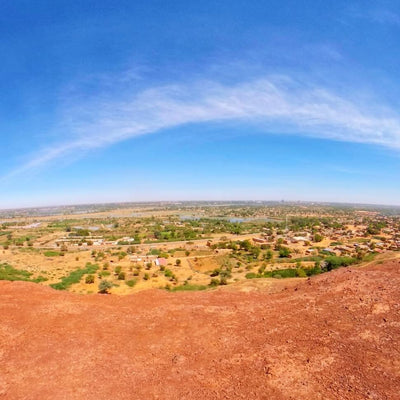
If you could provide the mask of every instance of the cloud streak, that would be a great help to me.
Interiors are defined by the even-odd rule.
[[[290,133],[325,139],[380,145],[400,149],[400,116],[390,109],[384,109],[376,104],[366,105],[338,94],[331,90],[310,84],[302,84],[286,76],[277,76],[229,85],[206,80],[193,83],[160,86],[147,89],[132,95],[124,95],[123,99],[105,98],[84,103],[66,112],[69,116],[64,128],[64,135],[68,131],[68,139],[53,143],[51,147],[41,149],[28,161],[12,171],[5,178],[39,168],[57,159],[82,154],[91,150],[106,147],[118,142],[143,135],[150,134],[188,124],[235,122],[251,125],[255,124],[266,132],[275,134]]]

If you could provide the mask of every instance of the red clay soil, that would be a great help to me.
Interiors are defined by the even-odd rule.
[[[203,399],[400,399],[400,265],[397,260],[361,269],[351,268],[339,270],[293,284],[280,281],[282,291],[272,294],[265,290],[247,293],[229,289],[204,292],[169,293],[157,290],[121,297],[114,295],[76,295],[25,282],[0,282],[0,399]]]

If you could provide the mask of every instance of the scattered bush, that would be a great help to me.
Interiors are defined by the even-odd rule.
[[[115,274],[118,275],[121,271],[122,267],[120,266],[116,266],[114,270]]]
[[[88,284],[93,284],[95,280],[95,279],[94,275],[87,275],[85,279],[85,283]]]
[[[112,283],[106,280],[102,280],[99,284],[98,289],[99,289],[99,293],[106,294],[109,292],[107,291],[113,287]]]
[[[125,272],[120,272],[118,275],[118,280],[125,280]]]

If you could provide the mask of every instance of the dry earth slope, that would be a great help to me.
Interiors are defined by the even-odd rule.
[[[283,290],[272,294],[265,290],[248,292],[230,289],[191,293],[171,293],[155,290],[124,297],[100,295],[79,296],[24,282],[0,282],[0,399],[214,399],[400,399],[400,262],[395,260],[361,269],[354,268],[342,269],[307,280],[290,283],[279,282]]]

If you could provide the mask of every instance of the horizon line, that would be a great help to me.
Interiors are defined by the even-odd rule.
[[[39,206],[33,206],[4,208],[0,207],[0,213],[10,211],[41,209],[53,209],[67,207],[101,206],[138,204],[162,204],[197,203],[242,203],[269,203],[288,204],[286,205],[295,204],[334,205],[351,206],[387,208],[400,208],[400,204],[392,204],[370,203],[354,202],[332,201],[296,200],[284,200],[286,199],[277,200],[268,199],[259,200],[236,200],[232,199],[228,200],[218,200],[214,199],[202,200],[176,200],[149,200],[101,202],[87,203],[76,203],[58,204]]]

